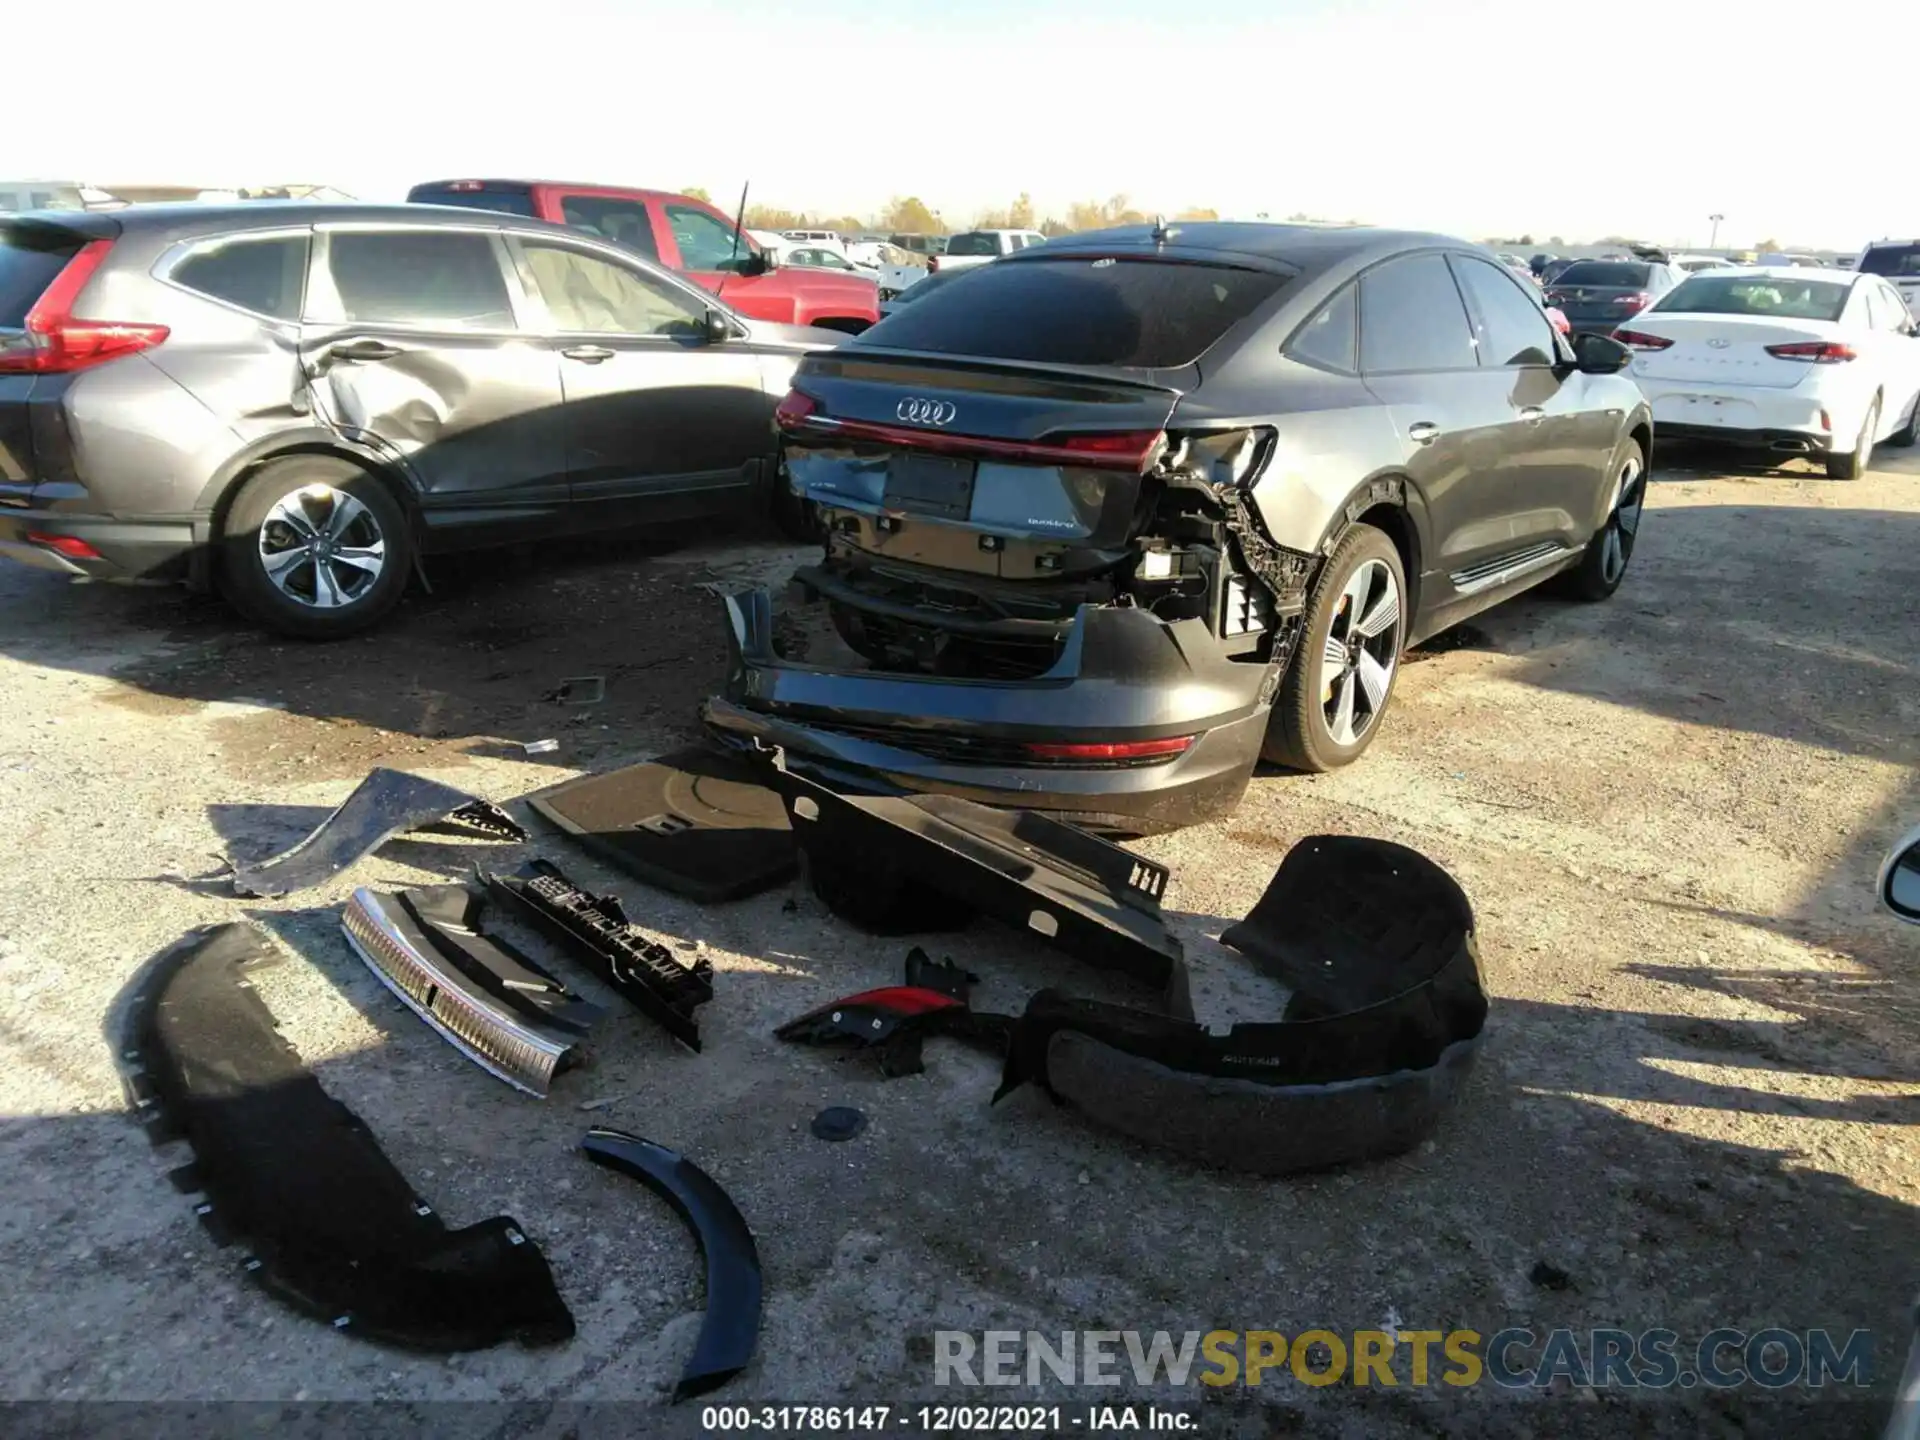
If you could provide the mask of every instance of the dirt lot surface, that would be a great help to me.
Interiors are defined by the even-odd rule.
[[[1474,900],[1494,1016],[1476,1075],[1437,1138],[1403,1160],[1285,1182],[1203,1173],[1092,1129],[1029,1092],[989,1109],[997,1066],[946,1041],[931,1045],[926,1075],[898,1080],[773,1041],[774,1025],[829,997],[892,979],[906,947],[853,933],[797,887],[705,910],[599,869],[544,833],[538,844],[675,946],[705,945],[719,971],[698,1057],[613,1000],[591,1069],[564,1077],[543,1105],[484,1076],[397,1004],[340,940],[335,911],[354,883],[428,883],[513,854],[444,840],[396,842],[334,886],[277,903],[238,901],[215,875],[222,855],[262,856],[296,839],[375,764],[414,769],[504,803],[571,773],[645,757],[686,739],[725,658],[712,586],[783,574],[792,552],[742,538],[485,557],[442,568],[382,634],[328,647],[275,643],[236,627],[215,603],[172,592],[71,587],[38,572],[0,571],[0,1137],[8,1399],[390,1400],[423,1424],[433,1400],[509,1399],[535,1405],[531,1421],[475,1411],[463,1434],[559,1433],[541,1402],[629,1400],[623,1433],[666,1433],[665,1392],[689,1351],[705,1292],[692,1243],[662,1202],[572,1153],[588,1123],[615,1125],[689,1152],[730,1190],[758,1233],[768,1297],[758,1363],[716,1400],[1035,1399],[931,1388],[936,1328],[1233,1330],[1668,1327],[1691,1341],[1714,1327],[1873,1330],[1881,1384],[1864,1402],[1746,1389],[1642,1395],[1305,1387],[1293,1378],[1162,1398],[1202,1403],[1210,1433],[1398,1436],[1514,1434],[1863,1435],[1876,1429],[1920,1277],[1920,937],[1872,909],[1874,862],[1920,810],[1920,460],[1896,453],[1868,480],[1833,484],[1803,468],[1728,473],[1665,456],[1628,582],[1605,606],[1525,598],[1413,658],[1383,735],[1360,765],[1319,779],[1263,774],[1230,820],[1140,844],[1176,872],[1170,905],[1192,961],[1202,1018],[1227,1020],[1250,989],[1217,933],[1251,906],[1287,847],[1315,831],[1377,834],[1415,846],[1453,870]],[[194,925],[251,916],[277,935],[290,959],[258,982],[289,1040],[453,1225],[509,1213],[545,1248],[580,1332],[567,1346],[428,1359],[385,1351],[298,1316],[259,1293],[205,1236],[122,1105],[111,1016],[140,966]],[[935,946],[985,976],[981,1004],[1008,1010],[1042,982],[1102,994],[1097,975],[984,923]],[[864,1108],[870,1128],[843,1146],[814,1140],[806,1122],[828,1103]],[[606,702],[578,710],[542,698],[571,675],[604,675]],[[552,736],[559,752],[528,759],[519,743]]]

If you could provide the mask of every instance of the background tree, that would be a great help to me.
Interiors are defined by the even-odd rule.
[[[1077,232],[1104,228],[1113,226],[1143,223],[1151,218],[1131,206],[1129,198],[1122,193],[1102,202],[1077,202],[1069,207],[1067,223],[1069,230]]]
[[[917,197],[896,197],[889,201],[880,216],[880,228],[892,232],[921,233],[943,233],[945,228],[938,214]]]
[[[681,193],[699,200],[711,203],[711,197],[708,191],[702,187],[690,186],[684,188]]]
[[[1216,209],[1208,208],[1190,208],[1179,213],[1174,219],[1181,221],[1217,221],[1220,217]]]
[[[974,227],[980,229],[1036,229],[1034,208],[1029,194],[1023,191],[1011,205],[1003,209],[983,211],[975,217]]]

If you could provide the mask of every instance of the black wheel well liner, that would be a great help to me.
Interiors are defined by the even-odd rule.
[[[1315,552],[1323,559],[1331,554],[1355,524],[1368,524],[1386,533],[1399,554],[1409,592],[1407,612],[1409,619],[1417,613],[1428,530],[1424,500],[1417,487],[1402,476],[1388,475],[1375,477],[1356,487],[1336,513]]]

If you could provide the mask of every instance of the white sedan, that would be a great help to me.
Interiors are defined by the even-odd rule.
[[[1828,476],[1849,480],[1863,473],[1878,442],[1911,446],[1920,435],[1920,330],[1898,293],[1881,277],[1838,270],[1799,268],[1742,268],[1698,272],[1612,333],[1635,352],[1630,372],[1651,404],[1659,436],[1746,445],[1778,453],[1824,457]]]

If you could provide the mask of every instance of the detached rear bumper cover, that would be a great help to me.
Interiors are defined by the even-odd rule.
[[[1223,1035],[1186,1020],[1040,991],[1016,1023],[997,1100],[1031,1080],[1109,1128],[1207,1164],[1271,1175],[1400,1154],[1431,1133],[1470,1069],[1489,1010],[1478,972],[1471,906],[1450,875],[1414,851],[1378,840],[1321,836],[1304,839],[1288,854],[1256,909],[1222,938],[1294,988],[1279,1021],[1235,1025]]]
[[[1226,660],[1212,634],[1197,620],[1166,622],[1141,609],[1083,606],[1069,625],[1060,657],[1046,673],[1029,680],[961,680],[864,670],[830,670],[784,660],[774,649],[775,612],[769,591],[756,590],[725,597],[731,659],[723,697],[708,702],[703,717],[723,738],[754,739],[879,776],[902,788],[951,794],[988,803],[1067,812],[1092,824],[1161,828],[1193,823],[1237,803],[1259,752],[1268,710],[1266,665]],[[1160,763],[1104,767],[1024,762],[1018,753],[1024,743],[1118,743],[1194,735],[1188,750]]]
[[[280,958],[257,931],[237,922],[191,936],[158,960],[130,1014],[128,1090],[155,1143],[185,1138],[195,1162],[174,1176],[179,1187],[206,1194],[197,1211],[219,1243],[242,1239],[252,1250],[244,1270],[279,1299],[348,1333],[408,1348],[445,1352],[485,1348],[511,1337],[530,1344],[567,1340],[575,1329],[542,1254],[513,1219],[502,1216],[451,1232],[397,1170],[356,1115],[329,1096],[274,1027],[273,1017],[251,987],[246,974]]]

